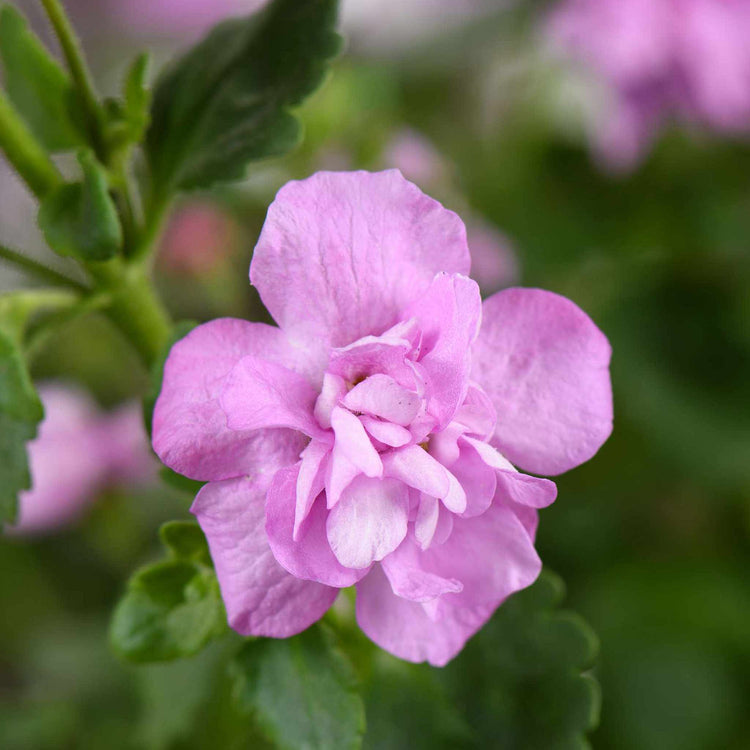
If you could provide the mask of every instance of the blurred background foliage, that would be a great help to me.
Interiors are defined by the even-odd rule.
[[[523,285],[544,287],[571,297],[592,316],[612,341],[616,419],[614,434],[595,460],[559,480],[559,500],[542,514],[538,541],[541,557],[567,584],[567,605],[586,618],[602,642],[595,674],[603,693],[600,725],[590,740],[594,747],[618,750],[743,750],[750,735],[750,545],[750,143],[691,128],[668,128],[642,163],[628,174],[608,174],[591,158],[585,137],[587,112],[599,91],[553,58],[539,28],[550,2],[498,3],[462,24],[437,23],[419,37],[389,33],[386,7],[376,28],[352,26],[348,50],[333,67],[331,79],[302,109],[306,140],[290,157],[266,163],[237,187],[193,196],[175,211],[157,267],[159,284],[177,317],[201,320],[225,314],[262,320],[265,314],[247,280],[247,266],[268,204],[281,183],[322,168],[388,168],[387,146],[406,127],[429,140],[445,162],[441,179],[421,186],[464,215],[476,215],[511,239]],[[78,526],[39,540],[2,539],[0,552],[0,748],[263,747],[250,721],[229,707],[230,679],[218,666],[222,643],[185,662],[134,669],[117,661],[105,643],[109,614],[133,567],[158,555],[158,523],[188,516],[190,495],[159,485],[136,493],[112,488]],[[445,671],[399,663],[355,636],[346,647],[364,667],[369,747],[558,747],[541,731],[516,732],[517,725],[539,727],[545,714],[517,715],[509,704],[510,684],[524,684],[524,643],[509,623],[523,599],[511,602]],[[36,379],[65,378],[88,386],[105,407],[143,393],[148,379],[117,334],[94,315],[72,323],[41,349],[32,366]],[[199,27],[129,25],[119,2],[68,2],[104,90],[115,87],[133,53],[148,44],[160,61],[199,33]],[[40,248],[30,200],[0,163],[0,237],[27,249]],[[558,579],[549,578],[533,596],[560,598]],[[38,5],[18,1],[18,6],[38,23]],[[10,288],[19,278],[2,269],[0,287]],[[541,707],[555,702],[540,695]]]

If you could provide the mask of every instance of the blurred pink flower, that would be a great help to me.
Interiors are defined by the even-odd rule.
[[[467,225],[467,237],[472,259],[471,266],[471,277],[475,279],[484,293],[490,293],[517,283],[520,277],[520,270],[516,254],[512,243],[506,236],[488,223],[474,216]]]
[[[593,68],[611,85],[615,99],[608,115],[595,135],[595,148],[604,162],[614,168],[629,169],[645,154],[663,121],[671,117],[703,124],[722,132],[746,132],[750,126],[750,2],[746,0],[563,0],[550,16],[548,30],[553,40],[567,52]]]
[[[449,177],[449,169],[445,159],[428,139],[418,132],[409,128],[402,128],[388,142],[381,158],[384,164],[398,168],[408,179],[426,189],[444,183]]]
[[[10,534],[36,534],[55,531],[77,520],[106,485],[120,482],[131,484],[146,481],[154,475],[155,464],[149,451],[140,408],[137,403],[128,404],[110,414],[102,413],[87,393],[76,388],[59,384],[43,384],[38,390],[46,413],[36,439],[28,444],[32,488],[19,495],[19,515],[16,525],[7,528]]]
[[[467,221],[468,242],[471,254],[471,277],[477,281],[484,293],[490,293],[518,282],[520,275],[519,265],[514,247],[510,239],[479,216],[469,214]],[[447,161],[427,137],[409,128],[403,128],[394,135],[386,145],[381,160],[386,167],[396,167],[409,179],[425,189],[439,191],[451,182],[451,170]]]
[[[163,385],[154,413],[153,446],[165,465],[206,483],[191,508],[207,536],[231,626],[241,634],[286,637],[306,629],[332,605],[340,588],[357,585],[356,615],[361,628],[377,644],[405,660],[448,663],[509,595],[533,582],[542,566],[534,548],[538,510],[556,499],[554,482],[518,472],[511,462],[537,474],[559,474],[591,458],[611,432],[610,346],[593,322],[569,300],[542,290],[512,288],[481,301],[477,284],[466,276],[470,261],[463,222],[393,170],[383,172],[321,173],[282,188],[269,210],[251,265],[250,278],[279,327],[233,319],[214,320],[197,328],[174,346],[165,365]]]
[[[219,268],[231,255],[237,240],[237,225],[229,214],[217,206],[206,201],[200,202],[194,201],[178,209],[171,218],[162,240],[160,248],[159,263],[164,269],[173,273],[199,277],[209,274]]]

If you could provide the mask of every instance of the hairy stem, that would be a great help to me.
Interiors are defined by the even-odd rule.
[[[85,292],[89,290],[82,284],[64,274],[57,271],[19,252],[2,245],[0,245],[0,259],[12,264],[20,268],[39,279],[49,282],[57,286],[65,286],[80,292]]]

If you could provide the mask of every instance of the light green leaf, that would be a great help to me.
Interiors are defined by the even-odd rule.
[[[162,542],[176,558],[198,562],[208,566],[212,565],[207,541],[198,523],[194,521],[171,521],[162,525],[159,532]]]
[[[25,444],[36,436],[37,425],[43,418],[43,408],[31,382],[17,342],[0,328],[0,527],[5,523],[14,523],[17,513],[17,496],[20,491],[31,487],[31,482]]]
[[[210,640],[226,629],[226,619],[215,574],[206,566],[181,560],[167,560],[145,567],[136,573],[129,582],[127,592],[115,609],[110,631],[110,640],[116,652],[125,659],[135,662],[165,661],[193,655],[202,649]]]
[[[294,750],[301,748],[328,750],[360,747],[365,726],[364,711],[351,666],[334,644],[331,632],[321,625],[317,625],[297,636],[285,640],[261,639],[247,642],[232,663],[236,700],[245,710],[250,711],[279,747]]]
[[[158,82],[153,101],[151,126],[147,135],[147,152],[157,195],[167,194],[176,188],[188,189],[206,188],[217,182],[242,179],[249,161],[283,154],[295,146],[300,138],[300,124],[288,109],[299,104],[322,83],[330,59],[340,51],[341,40],[334,30],[339,0],[274,0],[264,10],[250,17],[226,21],[213,29],[205,39],[166,70]]]
[[[71,256],[84,261],[105,261],[116,255],[122,244],[122,232],[116,208],[108,190],[107,174],[90,151],[83,151],[78,155],[83,174],[83,182],[65,184],[48,195],[41,204],[38,221],[48,243],[53,250],[62,256]]]
[[[76,115],[75,93],[69,77],[30,30],[24,17],[12,6],[4,5],[0,10],[0,55],[4,69],[5,86],[9,97],[34,134],[49,151],[69,150],[86,144],[80,119]]]

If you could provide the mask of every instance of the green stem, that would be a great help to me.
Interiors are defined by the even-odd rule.
[[[171,198],[159,198],[161,199],[151,201],[146,208],[146,214],[142,233],[137,244],[134,248],[132,253],[132,257],[135,262],[140,262],[146,259],[158,240],[162,230],[171,202]]]
[[[95,152],[101,161],[106,164],[108,160],[106,150],[105,140],[102,131],[102,112],[92,79],[84,58],[81,45],[61,3],[57,0],[41,0],[52,26],[59,41],[78,94],[85,115],[87,126]]]
[[[35,277],[49,282],[59,286],[65,286],[80,292],[86,292],[87,288],[82,284],[67,276],[45,265],[36,261],[21,253],[4,246],[0,244],[0,258],[19,267]]]
[[[55,188],[62,183],[61,175],[45,151],[20,116],[0,91],[0,147],[5,153],[10,162],[35,195],[41,199]]]
[[[109,293],[111,302],[104,312],[127,337],[139,353],[145,366],[149,369],[161,353],[169,338],[172,327],[171,318],[157,294],[145,269],[137,265],[125,265],[119,258],[105,263],[90,263],[85,266],[96,282],[98,288]]]

